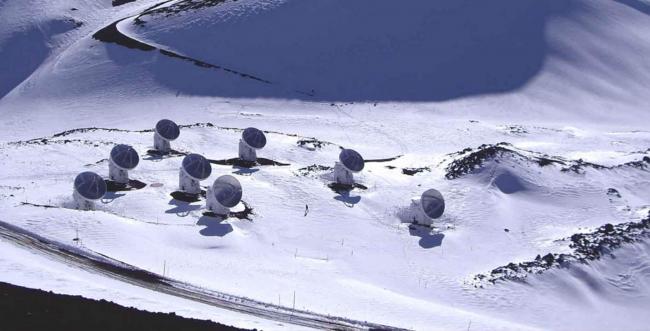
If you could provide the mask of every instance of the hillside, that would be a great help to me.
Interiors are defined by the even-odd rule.
[[[490,1],[413,0],[408,3],[378,0],[308,2],[295,0],[47,1],[0,0],[0,71],[5,78],[0,86],[0,209],[0,246],[11,254],[0,256],[0,281],[135,305],[139,308],[213,320],[238,327],[271,330],[305,328],[449,330],[453,329],[492,330],[641,329],[650,321],[645,312],[650,295],[649,224],[650,210],[650,116],[647,92],[650,85],[650,33],[650,5],[640,0],[502,0]],[[170,194],[178,189],[182,156],[199,152],[211,161],[212,175],[201,183],[203,190],[224,173],[235,176],[243,185],[243,200],[225,220],[205,212],[205,201],[187,203]],[[123,143],[135,147],[141,161],[129,176],[147,185],[138,190],[108,193],[94,211],[79,211],[72,207],[72,180],[83,170],[107,176],[111,147]],[[431,187],[441,191],[446,203],[445,214],[430,228],[408,225],[402,216],[412,199]],[[364,170],[354,176],[360,185],[348,193],[332,188],[328,176],[342,148],[353,148],[366,159]],[[263,129],[268,143],[258,154],[265,161],[250,168],[234,162],[241,133],[247,126]],[[161,117],[181,123],[180,138],[172,142],[173,155],[161,158],[151,154],[154,126]]]

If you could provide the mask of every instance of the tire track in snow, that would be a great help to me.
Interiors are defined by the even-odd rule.
[[[95,252],[54,241],[0,220],[0,237],[19,246],[38,252],[60,262],[77,267],[81,269],[154,291],[232,311],[289,324],[318,329],[333,330],[407,330],[379,324],[352,320],[346,318],[326,315],[265,303],[247,298],[202,288],[165,277],[136,267]]]

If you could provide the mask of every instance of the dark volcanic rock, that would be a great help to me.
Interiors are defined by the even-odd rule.
[[[583,161],[582,159],[578,159],[578,160],[571,162],[574,163],[570,165],[561,169],[562,172],[572,172],[580,174],[580,173],[584,173],[584,168],[589,167],[589,168],[600,169],[606,169],[607,167],[600,165],[588,162]]]
[[[256,162],[242,160],[238,158],[233,158],[229,159],[217,160],[208,159],[209,162],[213,164],[224,165],[230,165],[243,168],[251,168],[257,166],[289,166],[290,164],[272,160],[264,158],[257,158]]]
[[[192,194],[185,192],[179,191],[175,191],[170,194],[174,199],[180,201],[189,203],[201,201],[201,198],[205,198],[206,194],[206,190],[201,190],[201,194]]]
[[[519,125],[508,125],[510,126],[505,126],[504,128],[508,133],[521,135],[529,133],[523,126]]]
[[[147,154],[156,158],[173,157],[178,157],[187,155],[188,153],[175,150],[171,149],[170,152],[163,152],[156,150],[149,150],[148,149]]]
[[[113,43],[132,49],[136,49],[144,51],[151,51],[157,49],[154,47],[129,37],[121,33],[117,28],[117,24],[123,20],[118,20],[93,34],[93,38],[100,41],[108,43]]]
[[[320,149],[325,145],[331,145],[331,143],[319,140],[315,138],[304,138],[297,141],[298,146],[309,150],[313,150]]]
[[[612,196],[617,198],[621,198],[622,197],[618,191],[619,190],[617,190],[613,188],[608,188],[607,193],[607,195]]]
[[[21,202],[20,205],[25,206],[39,207],[47,209],[52,208],[61,208],[57,206],[56,206],[41,204],[37,204],[26,202]]]
[[[226,2],[228,0],[183,0],[175,3],[169,6],[154,8],[146,11],[136,19],[136,24],[141,25],[145,23],[141,18],[146,15],[164,15],[164,17],[168,17],[176,14],[188,11],[193,10],[215,6]],[[231,0],[236,1],[238,0]]]
[[[376,163],[389,162],[397,159],[401,157],[402,157],[402,155],[398,155],[398,156],[386,158],[378,159],[367,159],[366,158],[365,163]]]
[[[445,178],[449,179],[455,179],[471,172],[483,165],[485,161],[496,158],[500,154],[504,153],[521,155],[503,146],[509,146],[509,144],[504,142],[494,145],[486,145],[486,144],[479,146],[477,151],[472,152],[472,149],[466,149],[459,153],[461,155],[469,152],[469,154],[453,161],[447,166]]]
[[[113,0],[112,2],[112,6],[116,7],[127,3],[134,2],[137,0]]]
[[[110,192],[127,191],[138,190],[144,188],[147,184],[143,182],[136,180],[129,180],[129,182],[125,184],[116,182],[111,180],[105,180],[105,182],[107,186],[107,191]]]
[[[554,267],[562,267],[574,262],[583,263],[599,259],[603,256],[627,243],[632,243],[650,236],[650,211],[646,218],[638,222],[630,222],[613,225],[608,223],[589,233],[574,234],[569,238],[570,242],[569,247],[574,251],[569,254],[563,254],[549,253],[543,256],[538,255],[533,261],[516,263],[510,263],[504,266],[493,269],[490,273],[475,276],[474,280],[480,285],[484,282],[495,283],[502,280],[508,280],[523,281],[531,273],[540,273]]]
[[[512,148],[509,143],[502,142],[495,145],[489,145],[485,144],[478,147],[475,151],[470,148],[449,155],[458,157],[447,166],[445,178],[450,179],[455,179],[463,176],[481,168],[485,162],[493,160],[498,162],[507,157],[521,161],[536,164],[542,167],[555,164],[562,166],[561,171],[579,174],[584,174],[586,168],[601,170],[607,170],[630,167],[642,170],[650,169],[650,159],[646,156],[642,160],[629,162],[611,167],[588,162],[581,159],[575,160],[569,160],[559,157],[553,157],[546,155],[525,155]]]
[[[644,156],[642,160],[628,162],[618,166],[616,167],[632,167],[644,170],[650,169],[650,157],[646,156]]]
[[[332,169],[332,167],[314,164],[309,166],[301,168],[296,170],[296,174],[302,176],[306,176],[321,172],[327,171]]]
[[[328,184],[328,186],[333,191],[336,193],[342,194],[354,190],[354,189],[367,190],[367,187],[363,185],[358,183],[354,183],[353,185],[350,185],[338,183],[332,183]]]
[[[252,221],[251,215],[255,215],[252,208],[249,204],[242,200],[241,202],[244,206],[244,210],[234,212],[232,211],[225,215],[216,214],[212,212],[204,212],[202,216],[213,217],[223,219],[232,218],[236,218],[242,220],[247,220]]]
[[[418,173],[424,172],[425,171],[429,172],[432,170],[428,167],[423,167],[419,168],[404,168],[402,169],[402,173],[406,175],[412,176]]]

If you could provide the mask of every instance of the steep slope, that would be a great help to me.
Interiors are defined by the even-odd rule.
[[[204,124],[184,126],[175,150],[200,153],[213,160],[213,179],[223,174],[236,175],[244,187],[244,202],[253,212],[246,218],[233,217],[223,221],[204,214],[204,202],[184,203],[169,195],[177,187],[180,156],[160,159],[143,154],[141,164],[132,177],[150,185],[136,191],[110,193],[95,212],[82,212],[70,208],[70,178],[83,169],[106,174],[106,157],[115,142],[128,143],[144,153],[150,146],[151,130],[135,130],[90,128],[63,132],[53,136],[5,144],[0,151],[7,156],[0,166],[9,170],[2,179],[3,208],[11,211],[11,223],[63,244],[82,240],[82,247],[145,270],[166,274],[179,281],[287,307],[295,290],[299,309],[405,328],[425,329],[434,324],[443,329],[467,327],[468,320],[478,329],[560,328],[568,323],[594,329],[613,324],[625,328],[648,322],[643,316],[628,320],[606,314],[586,321],[583,317],[601,310],[600,305],[583,306],[578,302],[555,302],[552,296],[533,304],[525,299],[536,291],[510,283],[476,288],[476,276],[505,265],[533,260],[538,255],[571,253],[571,236],[606,225],[640,221],[648,215],[650,181],[646,134],[629,134],[624,148],[605,157],[590,156],[586,161],[572,159],[563,141],[573,148],[595,151],[621,139],[621,135],[582,132],[582,136],[570,137],[570,131],[520,126],[516,133],[486,124],[448,120],[431,130],[425,141],[438,141],[437,148],[425,144],[401,150],[397,140],[377,134],[374,126],[358,127],[358,135],[373,139],[348,141],[341,137],[330,139],[332,127],[312,122],[310,130],[322,147],[309,149],[300,146],[308,138],[291,133],[290,128],[311,125],[290,113],[281,120],[285,127],[280,132],[267,132],[269,144],[259,155],[288,166],[260,166],[248,169],[218,161],[233,157],[242,129],[261,116],[220,117],[240,124],[236,128]],[[367,188],[345,193],[332,192],[323,176],[336,157],[340,146],[353,146],[375,162],[369,162],[357,180]],[[398,212],[409,205],[409,198],[432,186],[443,192],[449,208],[432,230],[402,224]],[[514,145],[483,146],[450,153],[444,151],[456,145],[475,146],[476,140],[506,138]],[[633,310],[647,302],[641,299],[606,304],[615,311]],[[556,272],[557,266],[546,270],[561,276],[546,286],[559,286],[563,272],[577,272],[583,267],[575,262]],[[544,141],[547,153],[529,152],[516,147]],[[629,285],[643,289],[648,275],[644,270]],[[610,271],[588,275],[597,279],[611,277]],[[22,174],[26,165],[42,179]],[[428,169],[410,176],[401,169]],[[45,153],[49,156],[46,163],[33,162]],[[528,278],[545,283],[547,275]],[[404,132],[423,132],[402,126]],[[457,129],[467,134],[459,139]],[[408,141],[417,138],[403,134]],[[324,117],[320,122],[335,121]]]
[[[303,91],[311,91],[311,99],[337,101],[426,101],[445,100],[464,96],[508,91],[521,87],[539,72],[546,56],[547,48],[544,32],[545,23],[556,11],[571,12],[567,5],[534,1],[499,1],[488,4],[464,1],[413,1],[406,5],[389,1],[331,1],[316,3],[297,1],[214,1],[211,8],[182,6],[193,1],[182,1],[139,17],[134,28],[126,30],[144,38],[177,50],[184,54],[202,57],[208,61],[254,73],[269,80]]]
[[[128,115],[149,103],[148,98],[170,97],[179,102],[164,102],[172,115],[179,106],[186,112],[200,112],[209,102],[204,99],[182,100],[191,96],[249,99],[300,99],[308,102],[327,101],[418,102],[417,107],[467,117],[507,120],[514,113],[529,120],[584,121],[624,125],[648,119],[646,90],[649,85],[650,69],[643,56],[649,51],[648,35],[641,33],[648,24],[648,15],[631,2],[556,0],[544,2],[500,0],[489,5],[458,1],[416,1],[405,5],[389,1],[348,3],[326,2],[318,5],[286,0],[186,1],[169,2],[139,1],[86,14],[84,29],[47,61],[13,93],[0,100],[0,110],[8,120],[27,111],[52,121],[47,115],[50,107],[75,109],[58,116],[90,115],[103,110],[103,104],[121,105],[112,111],[123,112],[114,118],[102,116],[105,125],[127,124]],[[91,36],[101,28],[124,18],[117,26],[119,32],[165,51],[142,51],[95,40]],[[179,55],[229,70],[217,71],[184,60]],[[254,76],[272,84],[244,79],[238,73]]]

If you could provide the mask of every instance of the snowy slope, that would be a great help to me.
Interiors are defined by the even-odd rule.
[[[484,312],[497,302],[513,295],[510,288],[494,298],[484,298],[485,292],[473,288],[472,276],[513,261],[531,260],[535,255],[568,250],[567,241],[559,240],[602,224],[639,219],[647,209],[648,172],[647,168],[584,169],[585,173],[562,172],[559,165],[542,166],[505,155],[470,175],[452,180],[444,179],[448,155],[429,152],[429,160],[415,152],[390,162],[370,163],[360,181],[370,188],[347,197],[332,192],[318,176],[300,176],[300,169],[313,163],[324,165],[336,158],[338,147],[330,146],[314,151],[295,146],[300,137],[272,134],[264,157],[292,164],[287,167],[263,167],[252,173],[227,166],[216,166],[212,179],[224,173],[238,174],[245,188],[244,199],[253,209],[252,221],[232,219],[224,223],[201,215],[202,204],[182,205],[167,195],[176,187],[180,158],[146,160],[132,176],[147,183],[162,183],[162,187],[151,187],[140,191],[111,194],[95,213],[67,209],[34,207],[20,203],[65,207],[69,200],[69,179],[84,168],[106,174],[106,158],[113,141],[127,142],[144,152],[150,144],[151,133],[94,131],[71,133],[54,139],[6,145],[3,151],[7,154],[4,169],[15,169],[5,175],[4,186],[16,188],[4,205],[12,211],[13,223],[67,243],[78,235],[85,247],[148,270],[161,272],[164,264],[175,279],[271,302],[288,300],[296,290],[299,306],[311,310],[418,329],[437,323],[443,328],[457,328],[472,320],[476,327],[497,328],[524,328]],[[444,192],[450,208],[433,233],[411,231],[401,224],[395,213],[424,187],[435,187]],[[231,158],[239,131],[210,127],[184,128],[183,143],[176,148],[200,152],[213,159]],[[50,178],[27,185],[21,175],[25,163]],[[428,166],[433,170],[412,176],[401,174],[401,168]],[[539,313],[534,320],[525,319],[518,322],[539,326],[554,326],[543,323],[549,317]],[[539,310],[568,309],[553,301],[536,303]],[[44,151],[52,151],[50,160],[40,166],[35,162]],[[610,201],[607,188],[618,188],[623,198]],[[613,164],[639,158],[633,154],[614,157]],[[354,146],[372,156],[380,156],[368,146]],[[576,318],[569,314],[566,321],[555,316],[554,323],[566,323]],[[33,198],[29,191],[50,192]],[[305,203],[311,207],[308,216],[303,216]],[[486,137],[489,128],[476,129]],[[454,302],[455,308],[443,308],[447,302]],[[548,130],[543,130],[541,136],[548,141]],[[494,127],[491,135],[500,134]],[[525,139],[537,136],[530,132]]]
[[[171,1],[154,8],[157,2],[140,0],[112,8],[110,2],[74,1],[63,3],[0,1],[0,50],[18,69],[1,68],[12,75],[0,104],[0,207],[7,211],[0,219],[55,241],[76,245],[120,261],[200,287],[288,307],[305,310],[415,330],[642,329],[650,321],[642,309],[650,303],[648,241],[643,235],[603,258],[527,275],[524,281],[477,282],[478,277],[504,265],[535,260],[536,255],[573,253],[571,235],[592,232],[601,225],[642,221],[650,210],[650,138],[647,94],[650,76],[647,4],[640,1],[496,1],[486,4],[464,1],[413,1],[407,4],[384,1],[291,1],[285,0]],[[244,185],[244,201],[254,209],[250,219],[217,220],[203,215],[203,203],[181,204],[168,195],[177,188],[180,157],[158,159],[145,155],[152,144],[151,127],[164,116],[186,125],[173,148],[219,160],[235,157],[241,130],[252,125],[267,131],[268,145],[259,155],[288,165],[246,169],[215,164],[206,185],[222,174],[234,174]],[[72,178],[87,169],[107,176],[107,156],[115,143],[132,144],[143,158],[131,176],[150,185],[141,190],[110,194],[93,213],[69,209]],[[348,196],[332,192],[323,176],[328,171],[306,171],[310,165],[333,166],[341,147],[354,148],[370,161],[358,179],[368,190],[355,190]],[[441,190],[447,202],[447,211],[432,230],[410,228],[399,219],[399,211],[428,187]],[[84,24],[69,31],[52,27],[27,39],[20,36],[47,22],[65,22],[69,18]],[[29,275],[23,284],[73,293],[74,281],[58,286]],[[99,31],[114,31],[140,49],[92,38]],[[135,304],[150,309],[179,309],[180,304],[148,305],[155,297],[143,290]],[[241,326],[261,325],[265,329],[282,328],[234,314],[223,317]],[[88,284],[83,294],[124,300],[120,291],[100,291]],[[300,142],[314,137],[322,147],[307,149]],[[21,58],[19,49],[35,50],[35,58]],[[26,12],[29,5],[44,5],[43,13]],[[76,273],[53,263],[68,280]],[[0,267],[7,268],[15,259],[3,258]],[[188,308],[187,315],[205,317]]]
[[[4,281],[23,286],[43,288],[60,294],[79,295],[97,300],[106,299],[125,306],[133,306],[150,311],[173,312],[178,315],[204,319],[219,320],[231,325],[239,325],[246,328],[269,329],[277,327],[276,323],[263,319],[219,309],[166,295],[106,278],[71,266],[67,266],[4,241],[0,241],[3,254],[0,258],[0,264]]]

